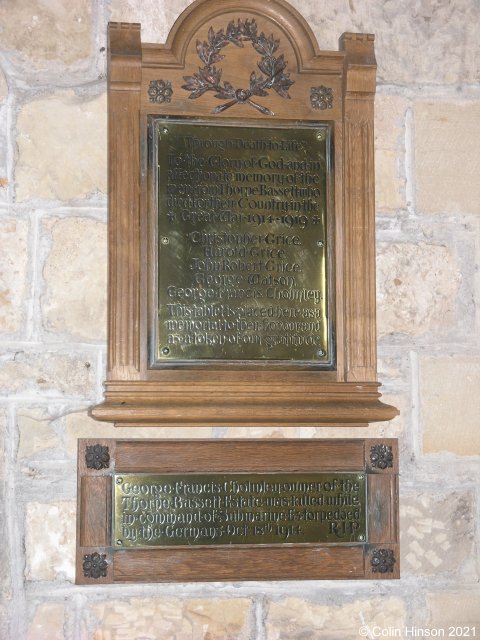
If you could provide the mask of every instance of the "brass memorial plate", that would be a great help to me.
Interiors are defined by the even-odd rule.
[[[289,543],[356,543],[367,541],[367,502],[365,473],[292,473],[258,474],[230,473],[226,474],[187,474],[179,475],[115,474],[114,479],[114,545],[118,548],[175,545],[276,544]]]
[[[178,581],[219,581],[298,579],[378,579],[399,578],[398,510],[398,445],[395,439],[287,439],[136,440],[120,439],[79,439],[76,579],[79,584]]]
[[[151,367],[174,361],[210,360],[307,362],[326,367],[332,367],[334,357],[327,245],[331,191],[331,130],[327,124],[301,124],[291,127],[226,126],[202,122],[174,120],[152,116],[150,120],[152,205],[154,209],[156,281],[155,323]]]

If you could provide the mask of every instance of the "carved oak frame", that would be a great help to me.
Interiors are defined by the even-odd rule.
[[[373,35],[346,33],[341,36],[339,52],[320,51],[312,32],[303,18],[285,0],[272,0],[267,3],[254,0],[197,0],[176,20],[165,45],[142,44],[139,24],[113,23],[109,24],[109,239],[108,368],[104,402],[91,409],[94,418],[124,426],[259,426],[263,425],[294,426],[361,425],[393,418],[398,410],[379,401],[376,363],[375,296],[375,243],[373,110],[376,70]],[[326,121],[333,128],[335,176],[334,246],[331,255],[334,277],[336,370],[279,370],[266,365],[245,367],[158,369],[148,368],[149,287],[148,230],[146,169],[147,115],[188,116],[230,123],[246,117],[265,124]],[[255,18],[259,28],[280,38],[294,84],[290,91],[291,99],[287,101],[272,91],[260,101],[276,113],[272,117],[240,104],[212,117],[212,108],[220,103],[208,92],[199,99],[189,101],[184,76],[198,71],[196,40],[204,40],[210,25],[216,30],[239,18]],[[239,87],[245,74],[242,48],[228,47],[228,75]],[[320,94],[311,100],[311,88],[318,88]]]
[[[120,439],[82,440],[78,441],[78,459],[76,583],[94,585],[118,583],[207,581],[359,579],[379,580],[400,579],[400,553],[398,523],[398,448],[396,439],[236,440],[229,439],[203,440],[144,440]],[[365,474],[367,483],[367,539],[363,542],[343,543],[243,544],[122,548],[115,545],[112,509],[114,473],[182,474],[189,473],[281,472],[294,473],[323,471],[328,473],[347,471]],[[87,454],[93,449],[100,451],[97,460],[103,464],[94,466]]]

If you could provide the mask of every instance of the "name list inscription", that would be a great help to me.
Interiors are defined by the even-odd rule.
[[[166,475],[125,474],[115,476],[114,546],[119,547],[133,547],[175,545],[268,544],[319,542],[346,543],[366,541],[366,486],[365,475],[352,473],[312,474],[238,474]]]
[[[187,359],[240,359],[305,360],[328,364],[331,359],[327,310],[326,238],[327,132],[326,127],[262,128],[207,125],[155,120],[158,167],[158,297],[157,356],[158,360]]]

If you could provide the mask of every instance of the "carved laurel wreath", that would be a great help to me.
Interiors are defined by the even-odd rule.
[[[199,68],[198,72],[191,76],[183,76],[186,83],[181,87],[191,92],[189,98],[194,99],[198,98],[208,91],[215,91],[215,97],[222,100],[231,99],[226,103],[215,107],[212,112],[219,113],[236,104],[243,104],[247,103],[265,115],[274,115],[272,111],[252,100],[252,96],[268,96],[268,89],[274,89],[282,98],[291,98],[288,93],[289,87],[295,82],[289,79],[289,73],[283,73],[287,66],[283,53],[278,58],[274,55],[279,45],[279,41],[272,36],[267,37],[263,32],[258,35],[255,19],[242,21],[238,19],[237,23],[231,21],[224,32],[223,28],[215,32],[211,26],[208,32],[208,41],[201,42],[197,41],[196,47],[198,55],[205,66]],[[248,89],[236,89],[227,80],[221,84],[222,69],[218,69],[213,65],[221,60],[226,56],[220,54],[221,49],[231,43],[240,48],[244,47],[244,42],[251,42],[253,47],[263,57],[257,64],[263,75],[257,76],[254,70],[250,76],[250,85]]]

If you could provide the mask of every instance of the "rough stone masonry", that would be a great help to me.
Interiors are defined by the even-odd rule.
[[[386,399],[403,412],[392,423],[364,429],[168,429],[169,437],[352,437],[399,436],[401,444],[402,578],[399,582],[305,582],[78,587],[73,584],[77,437],[118,437],[112,427],[89,420],[86,408],[100,400],[105,368],[106,259],[106,21],[142,22],[144,41],[161,42],[188,0],[81,0],[74,2],[11,0],[0,4],[0,425],[0,593],[0,637],[9,640],[132,640],[136,639],[183,640],[342,640],[360,638],[359,629],[367,624],[370,639],[384,629],[420,628],[475,627],[480,636],[479,542],[480,362],[479,305],[480,137],[480,5],[477,0],[406,0],[402,2],[347,0],[291,0],[315,32],[321,49],[337,49],[337,39],[344,30],[375,33],[379,66],[376,105],[376,158],[379,361]],[[167,429],[122,430],[121,437],[167,435]]]

